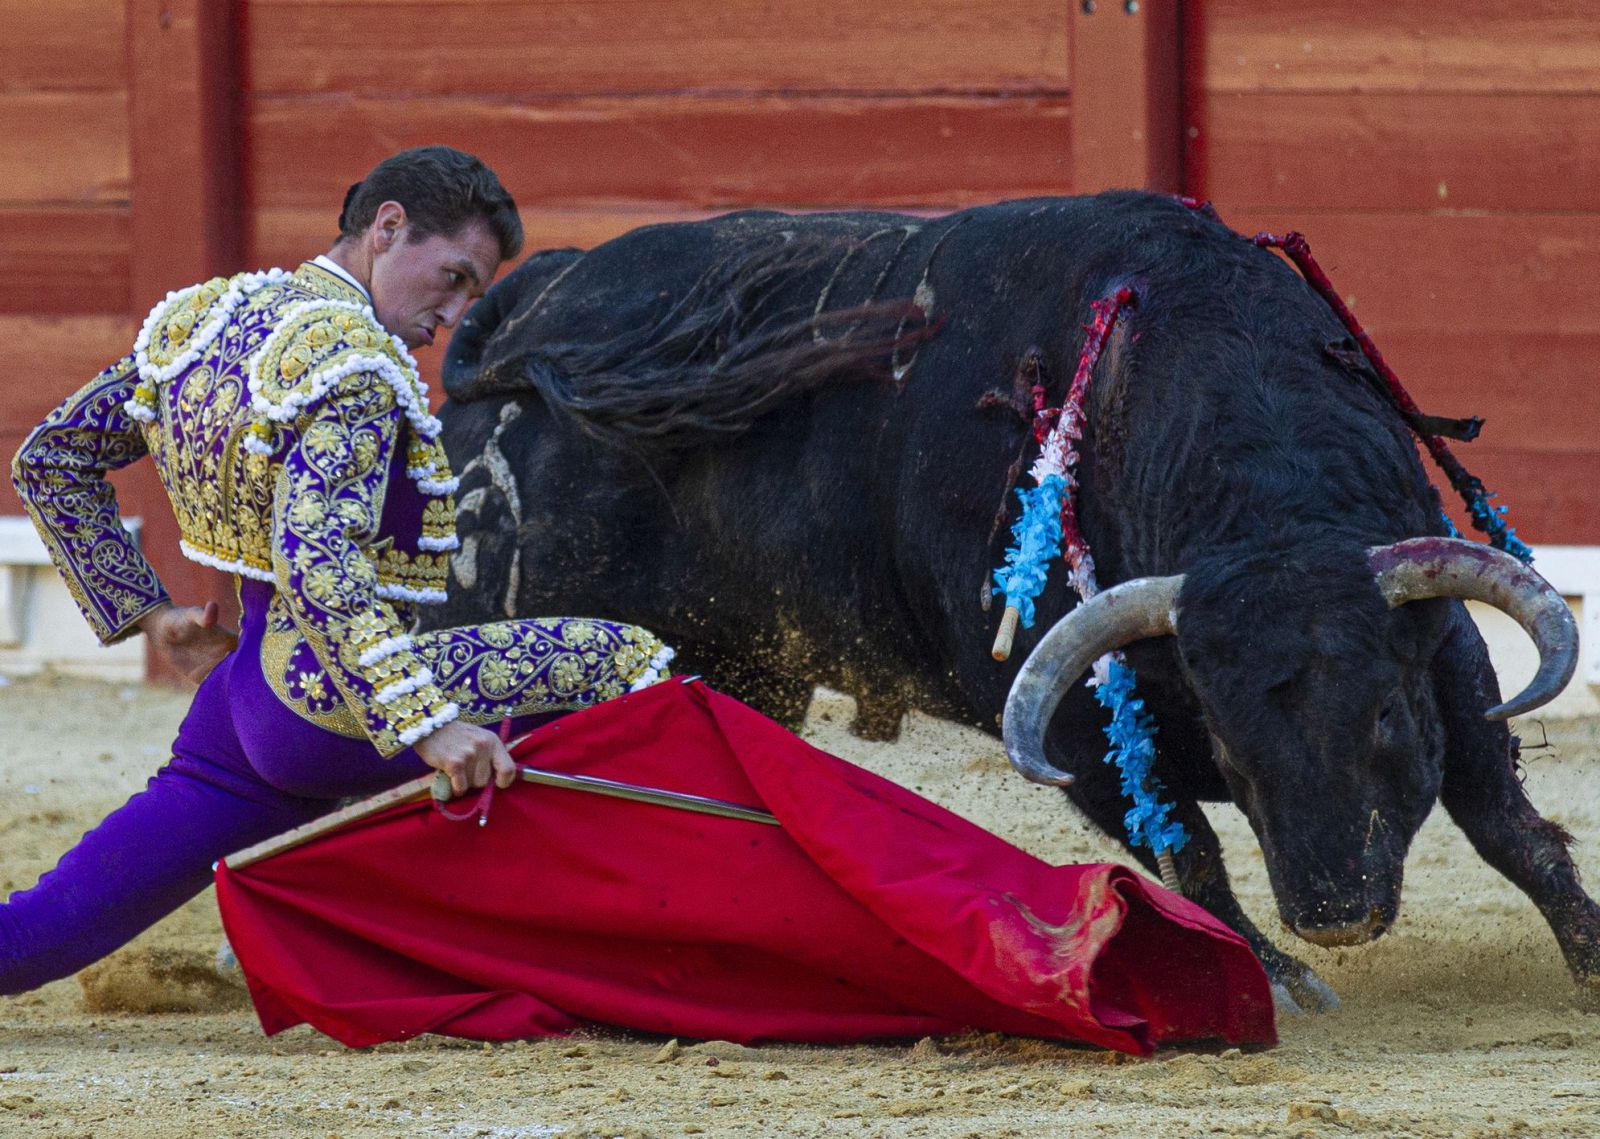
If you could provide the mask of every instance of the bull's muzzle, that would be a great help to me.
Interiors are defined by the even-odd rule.
[[[1364,920],[1334,924],[1320,925],[1305,923],[1297,923],[1292,927],[1295,934],[1305,940],[1325,948],[1339,948],[1369,943],[1386,932],[1390,924],[1379,907],[1374,906]]]

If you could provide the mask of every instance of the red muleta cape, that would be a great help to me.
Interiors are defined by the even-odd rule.
[[[216,890],[223,920],[267,1034],[304,1022],[352,1047],[436,1032],[490,1041],[562,1034],[588,1022],[693,1038],[838,1042],[987,1030],[1073,1041],[1142,1054],[1179,1041],[1273,1044],[1275,1035],[1268,978],[1242,939],[1196,905],[1117,864],[1053,867],[901,787],[812,747],[747,707],[694,681],[671,681],[547,724],[512,748],[519,761],[547,770],[596,776],[767,808],[780,827],[519,782],[495,797],[487,826],[448,821],[425,802],[403,805],[237,871],[219,865]]]

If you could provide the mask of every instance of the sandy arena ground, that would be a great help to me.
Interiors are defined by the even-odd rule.
[[[0,1003],[0,1136],[317,1137],[727,1136],[1406,1135],[1425,1136],[1600,1135],[1600,1014],[1579,1009],[1551,934],[1528,901],[1481,863],[1440,811],[1424,827],[1410,858],[1405,911],[1396,930],[1373,947],[1339,953],[1293,945],[1343,996],[1341,1012],[1281,1023],[1282,1046],[1262,1054],[1164,1054],[1149,1062],[1015,1038],[971,1037],[876,1047],[763,1047],[592,1037],[489,1047],[436,1038],[352,1052],[303,1027],[271,1040],[262,1036],[240,990],[210,982],[207,965],[221,931],[209,891],[97,971],[94,1009],[76,979]],[[33,681],[0,688],[0,880],[7,890],[26,887],[82,832],[139,786],[162,761],[187,701],[183,694],[62,681]],[[849,701],[823,696],[812,708],[810,739],[959,811],[1042,857],[1057,861],[1116,858],[1052,793],[1012,776],[995,741],[914,715],[897,745],[864,744],[848,735]],[[1550,725],[1552,749],[1528,751],[1528,784],[1536,803],[1579,837],[1579,863],[1600,880],[1600,720]],[[1264,927],[1276,929],[1261,858],[1239,814],[1216,810],[1242,898]],[[173,1001],[200,1011],[149,1012]]]

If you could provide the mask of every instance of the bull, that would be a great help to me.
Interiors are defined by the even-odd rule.
[[[1482,857],[1534,900],[1585,992],[1600,994],[1600,910],[1583,892],[1563,829],[1538,815],[1520,786],[1518,747],[1503,718],[1550,699],[1571,672],[1576,640],[1562,600],[1536,575],[1488,547],[1451,540],[1410,431],[1329,308],[1284,261],[1241,240],[1217,220],[1157,194],[1116,193],[989,204],[932,220],[872,211],[799,216],[761,210],[637,230],[588,251],[556,250],[531,256],[468,313],[445,361],[444,439],[462,479],[451,600],[430,618],[442,625],[545,613],[594,613],[649,626],[679,647],[681,666],[786,722],[798,720],[817,682],[857,694],[861,734],[891,736],[907,706],[995,733],[1010,695],[1006,734],[1014,761],[1034,778],[1068,780],[1064,793],[1100,830],[1127,843],[1117,771],[1103,762],[1105,714],[1079,680],[1098,654],[1123,646],[1157,725],[1155,771],[1191,839],[1175,857],[1181,890],[1249,940],[1285,1008],[1330,1008],[1338,999],[1311,969],[1267,940],[1240,908],[1200,801],[1235,802],[1259,839],[1283,924],[1320,946],[1369,942],[1396,921],[1407,846],[1439,801]],[[992,570],[1001,560],[1017,477],[1033,454],[1033,389],[1059,404],[1077,359],[1091,302],[1125,285],[1139,297],[1105,346],[1086,405],[1077,510],[1108,592],[1078,606],[1057,572],[1009,664],[990,659]],[[1535,635],[1544,664],[1529,691],[1504,705],[1482,641],[1459,598],[1476,596],[1501,606]]]

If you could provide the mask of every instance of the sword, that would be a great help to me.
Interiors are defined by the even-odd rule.
[[[396,805],[413,802],[429,796],[438,801],[448,801],[453,795],[448,776],[437,771],[432,777],[424,775],[225,857],[228,867],[237,870],[299,846],[349,824],[371,816]],[[782,826],[773,815],[765,810],[719,799],[635,785],[594,776],[570,775],[520,766],[519,777],[533,783],[564,788],[745,821]]]
[[[595,776],[560,773],[519,765],[518,778],[531,783],[568,789],[710,815],[772,825],[781,826],[778,820],[766,810],[710,797],[637,785]],[[446,802],[454,798],[449,776],[438,771],[433,778],[431,793],[435,801]]]

